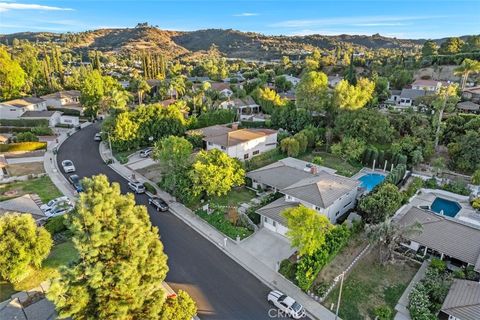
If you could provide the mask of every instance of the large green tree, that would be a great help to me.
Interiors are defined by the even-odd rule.
[[[157,160],[161,160],[168,166],[169,170],[175,170],[179,169],[184,168],[188,165],[191,154],[192,154],[193,148],[192,144],[186,139],[182,137],[173,136],[169,136],[163,138],[156,143],[154,149],[153,154],[153,158]]]
[[[364,108],[356,111],[348,111],[340,112],[335,119],[335,124],[334,131],[337,137],[349,136],[361,139],[371,144],[380,143],[386,143],[391,142],[394,131],[387,116],[375,109],[370,109]]]
[[[195,316],[197,312],[197,308],[194,301],[191,298],[185,291],[180,290],[176,296],[167,298],[167,299],[162,308],[160,315],[159,320],[191,320]]]
[[[163,251],[163,246],[158,237],[158,229],[152,226],[145,207],[136,205],[133,194],[122,195],[118,183],[110,184],[106,176],[100,175],[90,179],[86,177],[83,181],[85,191],[81,195],[76,210],[67,217],[66,224],[71,232],[73,241],[79,254],[79,261],[62,269],[60,278],[53,281],[48,296],[55,304],[60,317],[70,317],[76,319],[158,319],[166,296],[162,284],[168,271],[167,258]]]
[[[325,237],[333,227],[333,226],[326,216],[314,210],[301,205],[294,208],[289,208],[282,212],[282,216],[286,219],[286,223],[288,228],[287,235],[290,238],[292,247],[298,248],[300,255],[311,255],[318,251],[325,242]]]
[[[355,85],[350,84],[347,80],[341,80],[335,87],[334,94],[335,106],[341,109],[348,110],[355,110],[363,108],[373,97],[373,95],[375,88],[375,83],[365,78],[360,78]]]
[[[99,111],[100,105],[101,100],[105,94],[105,90],[103,78],[101,74],[98,70],[94,70],[87,73],[84,78],[81,85],[80,92],[81,92],[80,101],[85,109],[85,113],[91,117],[95,117]]]
[[[459,53],[463,45],[463,41],[460,38],[456,37],[450,37],[452,38],[447,38],[440,46],[439,50],[437,51],[441,54],[446,55],[451,55]]]
[[[436,55],[438,52],[438,46],[435,42],[431,40],[427,40],[423,45],[422,50],[422,56],[425,57]]]
[[[192,193],[196,195],[218,196],[223,195],[230,191],[232,187],[241,185],[244,183],[245,171],[238,160],[230,157],[225,153],[217,149],[213,149],[208,151],[201,150],[195,158],[190,174],[190,178],[193,184]]]
[[[6,100],[9,99],[14,98],[20,95],[22,89],[25,85],[26,81],[26,76],[25,72],[17,61],[11,59],[10,54],[2,47],[0,47],[0,99]]]
[[[400,206],[402,200],[402,196],[397,187],[390,183],[382,183],[365,197],[361,199],[358,206],[362,214],[362,217],[365,222],[376,224],[383,222],[387,218],[393,215]]]
[[[333,154],[337,155],[346,161],[347,160],[359,161],[366,148],[365,142],[361,139],[348,136],[344,136],[341,141],[331,146],[331,150]]]
[[[297,86],[296,91],[296,103],[299,108],[304,108],[305,110],[318,112],[323,111],[328,107],[328,80],[327,75],[321,72],[311,71],[304,74],[301,79]]]
[[[39,267],[43,261],[48,255],[52,246],[52,240],[49,232],[42,227],[37,227],[35,221],[31,215],[8,213],[0,217],[0,277],[12,282],[16,282],[22,279],[27,273],[30,267]]]
[[[454,74],[462,77],[461,85],[461,90],[463,90],[468,80],[469,75],[471,74],[480,72],[480,61],[476,61],[471,59],[466,58],[468,59],[464,59],[461,65],[454,69]]]
[[[450,166],[454,169],[467,173],[471,173],[479,167],[480,161],[480,132],[477,130],[468,130],[465,134],[457,137],[454,142],[450,143],[448,146],[449,155],[451,160]]]

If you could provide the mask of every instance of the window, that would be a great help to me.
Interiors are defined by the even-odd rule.
[[[208,142],[209,147],[210,146],[214,144],[212,142]]]
[[[248,153],[243,155],[245,156],[243,157],[244,159],[245,160],[249,158],[249,154]]]
[[[258,150],[254,150],[256,151],[253,151],[252,155],[254,155],[254,156],[259,154],[261,152]]]
[[[276,225],[276,221],[272,221],[274,222],[272,223],[275,228]]]
[[[225,146],[221,146],[221,150],[226,150],[226,147]]]
[[[338,211],[335,213],[335,217],[339,215],[340,213],[340,211]]]
[[[264,217],[264,222],[268,222],[268,218],[266,217]]]
[[[321,208],[317,206],[315,208],[316,211],[321,211]]]

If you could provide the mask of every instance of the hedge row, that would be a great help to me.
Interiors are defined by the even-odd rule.
[[[5,126],[26,127],[48,127],[49,123],[47,119],[4,119],[0,120],[0,125]]]
[[[25,127],[0,127],[0,133],[14,133],[31,132],[36,135],[53,135],[53,132],[51,128],[47,127],[35,127],[31,128]]]
[[[45,142],[20,142],[22,143],[1,144],[0,145],[0,152],[5,152],[24,151],[33,151],[45,149],[47,148],[47,143]]]
[[[80,114],[81,114],[79,110],[64,108],[58,108],[48,107],[46,108],[50,111],[59,111],[63,113],[63,115],[70,116],[80,116]]]

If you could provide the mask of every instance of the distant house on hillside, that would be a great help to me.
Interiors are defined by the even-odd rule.
[[[65,91],[61,91],[46,95],[40,97],[45,100],[47,107],[62,108],[72,108],[76,109],[80,108],[80,97],[81,93],[77,90],[69,90]]]
[[[232,100],[222,102],[219,106],[223,109],[230,109],[235,111],[239,120],[264,121],[265,121],[264,116],[260,114],[260,106],[254,101],[252,97],[248,96],[240,100],[239,98]]]
[[[469,101],[465,101],[457,104],[456,108],[461,112],[466,113],[480,114],[480,105],[476,103]]]
[[[463,98],[467,100],[471,100],[471,101],[476,103],[480,103],[480,86],[476,86],[476,87],[467,88],[463,90],[462,95]]]
[[[47,111],[47,105],[45,100],[40,98],[34,97],[26,97],[3,102],[0,102],[0,119],[18,119],[23,114],[27,111]]]
[[[414,90],[418,90],[431,92],[438,93],[440,89],[442,86],[442,82],[435,80],[427,80],[419,79],[414,81],[411,85],[412,89]]]
[[[268,129],[237,129],[234,124],[231,128],[219,125],[194,130],[203,136],[204,145],[206,150],[218,149],[227,154],[231,157],[236,158],[242,161],[246,160],[270,150],[275,149],[277,145],[277,131]]]
[[[292,76],[293,75],[283,75],[287,81],[291,82],[294,88],[295,87],[296,87],[300,81],[300,78]]]
[[[412,89],[404,89],[400,90],[392,90],[390,98],[386,102],[386,104],[392,106],[394,110],[404,110],[412,107],[416,108],[419,99],[429,94],[433,94],[434,93],[422,90]]]
[[[342,79],[342,77],[337,74],[337,75],[332,76],[328,76],[328,83],[329,87],[334,88]]]
[[[221,96],[228,98],[229,98],[233,95],[233,91],[232,91],[229,83],[219,82],[214,82],[212,83],[211,84],[211,90],[217,91],[220,95]]]

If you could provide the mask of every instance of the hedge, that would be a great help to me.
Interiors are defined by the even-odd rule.
[[[242,120],[240,123],[240,127],[245,128],[268,128],[269,126],[269,122],[265,121],[248,121]]]
[[[24,151],[33,151],[45,149],[47,148],[47,143],[45,142],[22,142],[22,143],[0,144],[0,152],[5,152]]]
[[[52,236],[56,234],[64,231],[68,229],[67,228],[64,222],[65,220],[65,215],[59,215],[61,216],[57,216],[49,218],[44,226],[45,228]]]
[[[156,193],[157,195],[157,191],[155,187],[149,183],[148,182],[144,182],[144,184],[143,184],[146,190],[151,193],[155,195]]]
[[[0,127],[0,133],[14,133],[31,132],[35,134],[36,135],[53,135],[53,132],[51,128],[47,127],[35,127],[31,128],[25,127]]]
[[[26,127],[48,127],[49,123],[50,122],[46,119],[3,119],[0,121],[0,125],[5,126]]]
[[[63,113],[63,115],[72,116],[80,116],[80,112],[79,110],[64,108],[58,108],[48,107],[46,108],[50,111],[59,111]]]

